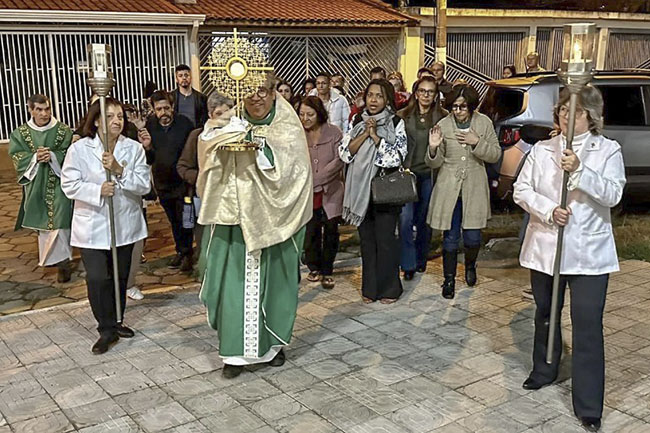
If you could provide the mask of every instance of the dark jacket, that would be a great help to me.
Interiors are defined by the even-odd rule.
[[[196,123],[195,127],[202,128],[208,118],[207,105],[207,97],[202,93],[192,88],[192,94],[194,95],[195,109],[195,115]],[[174,112],[178,117],[178,111],[179,107],[177,102],[181,96],[178,88],[173,91],[174,103]]]
[[[193,195],[194,186],[195,186],[198,175],[198,159],[197,154],[198,138],[203,129],[201,128],[197,128],[190,133],[188,137],[180,157],[177,164],[177,171],[179,175],[191,188],[190,195]]]
[[[186,192],[186,185],[179,175],[176,167],[190,132],[194,129],[190,120],[183,115],[174,116],[172,123],[166,128],[161,126],[157,118],[151,118],[146,127],[152,137],[152,146],[150,150],[146,151],[147,163],[151,165],[154,183],[157,192],[160,198],[182,197]]]

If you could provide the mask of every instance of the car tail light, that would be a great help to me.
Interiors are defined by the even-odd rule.
[[[501,127],[499,141],[502,146],[510,146],[516,144],[520,139],[520,133],[518,127]]]

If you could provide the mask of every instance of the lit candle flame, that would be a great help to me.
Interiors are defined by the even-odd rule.
[[[574,43],[573,48],[573,61],[581,61],[583,60],[582,45],[577,39]]]

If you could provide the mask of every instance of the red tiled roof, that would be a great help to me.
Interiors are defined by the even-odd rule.
[[[197,0],[197,4],[176,4],[171,0],[0,0],[0,9],[112,12],[191,14],[205,14],[208,21],[220,24],[245,25],[305,25],[354,26],[359,25],[382,26],[394,26],[413,25],[417,23],[417,19],[396,10],[379,0]]]
[[[96,12],[123,12],[160,13],[183,14],[184,12],[172,3],[166,0],[153,0],[149,1],[137,0],[0,0],[0,9],[33,10],[83,11]]]
[[[339,24],[405,25],[418,23],[415,18],[399,12],[379,0],[227,0],[198,0],[195,5],[185,4],[177,5],[188,13],[199,14],[205,14],[207,19],[221,22],[285,24]]]

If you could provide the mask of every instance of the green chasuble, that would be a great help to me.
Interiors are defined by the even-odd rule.
[[[69,127],[59,122],[53,126],[41,131],[35,129],[28,124],[24,124],[12,132],[10,138],[9,153],[17,173],[18,183],[23,186],[23,199],[16,224],[16,230],[24,227],[39,230],[71,229],[72,203],[64,194],[61,188],[60,179],[51,166],[56,165],[60,170],[68,148],[71,144],[72,132]],[[48,147],[54,154],[57,161],[52,163],[36,163],[36,175],[29,181],[27,170],[31,164],[36,151],[39,147]]]
[[[283,242],[253,251],[249,251],[240,225],[213,224],[205,227],[199,268],[203,277],[200,298],[206,307],[209,325],[219,333],[219,353],[228,363],[245,364],[270,361],[278,346],[286,345],[290,342],[298,304],[299,268],[305,230],[304,226]],[[263,152],[273,171],[277,169],[278,157],[272,153],[279,150],[265,146]],[[276,115],[275,107],[266,119],[261,121],[247,120],[254,125],[270,125]],[[266,227],[268,231],[275,227]]]

